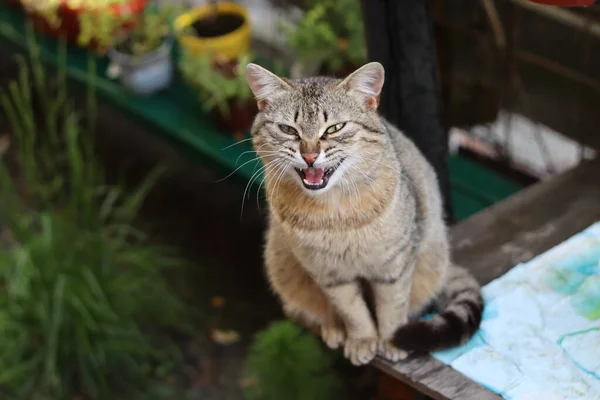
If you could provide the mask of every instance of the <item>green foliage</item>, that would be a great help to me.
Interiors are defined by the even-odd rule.
[[[251,56],[248,54],[241,56],[233,67],[225,66],[221,69],[217,67],[213,56],[209,54],[196,55],[186,54],[182,54],[179,63],[179,67],[185,80],[197,91],[200,101],[207,112],[216,109],[225,115],[229,114],[231,105],[236,103],[241,104],[248,102],[254,97],[248,85],[244,71],[246,66],[251,60]]]
[[[162,7],[158,8],[147,8],[141,15],[135,15],[128,13],[117,14],[109,9],[101,9],[95,8],[79,12],[80,33],[77,42],[82,46],[87,46],[94,42],[100,49],[107,49],[119,44],[121,51],[138,56],[150,53],[160,47],[170,32],[170,24],[177,13],[178,7]],[[126,37],[120,34],[125,26],[129,26]]]
[[[66,7],[71,10],[77,10],[77,13],[81,30],[77,41],[83,46],[87,46],[93,42],[101,49],[106,49],[111,48],[115,40],[115,37],[124,24],[131,24],[134,20],[134,16],[128,12],[117,13],[112,9],[126,4],[128,0],[21,0],[26,9],[31,10],[45,19],[47,23],[55,29],[59,28],[62,22],[61,15],[61,7]]]
[[[61,24],[60,7],[65,6],[77,11],[80,32],[77,39],[80,46],[95,45],[98,51],[105,51],[126,40],[129,53],[135,55],[144,55],[160,47],[166,36],[170,34],[170,25],[180,8],[175,6],[153,7],[147,7],[145,11],[138,15],[131,12],[127,6],[128,0],[22,0],[25,7],[41,16],[54,28],[58,28]]]
[[[333,400],[346,398],[342,380],[334,368],[335,355],[327,350],[318,339],[289,321],[274,322],[270,327],[256,336],[245,365],[247,386],[244,393],[246,400]]]
[[[288,37],[288,44],[300,58],[308,62],[324,61],[330,71],[335,72],[346,65],[357,66],[362,64],[366,59],[366,46],[364,36],[364,31],[359,0],[309,0],[310,8],[294,29],[282,27],[283,31]]]
[[[185,315],[184,307],[165,282],[163,274],[168,269],[180,266],[181,262],[170,250],[150,244],[143,233],[132,227],[146,196],[159,174],[154,172],[136,191],[130,192],[118,186],[108,185],[92,148],[91,131],[83,128],[83,118],[75,111],[67,92],[65,73],[65,46],[61,46],[62,58],[56,80],[51,79],[40,63],[38,46],[30,40],[30,64],[22,58],[20,76],[0,96],[2,107],[11,125],[13,156],[20,168],[17,178],[6,161],[0,160],[0,219],[10,234],[10,246],[0,249],[0,397],[4,399],[27,400],[71,400],[80,395],[90,399],[137,399],[139,390],[168,373],[180,355],[161,333],[166,329],[177,326]],[[95,112],[94,93],[90,90],[86,115],[92,119]]]
[[[151,11],[146,11],[138,22],[135,29],[131,33],[127,42],[133,55],[141,55],[146,54],[160,47],[164,41],[165,37],[171,34],[170,25],[173,20],[178,13],[178,9],[174,7],[164,7]]]
[[[82,10],[78,15],[80,31],[77,40],[78,44],[83,47],[89,46],[93,43],[100,49],[105,50],[113,47],[116,42],[119,29],[126,24],[132,24],[135,20],[132,15],[128,14],[119,15],[115,14],[108,10]]]

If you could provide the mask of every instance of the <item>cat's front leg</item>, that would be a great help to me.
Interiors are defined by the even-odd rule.
[[[360,286],[358,282],[351,282],[331,286],[327,286],[324,290],[331,303],[339,314],[343,321],[346,328],[346,339],[344,349],[345,356],[355,365],[363,365],[369,363],[375,356],[377,352],[378,337],[375,325],[362,294]]]
[[[336,349],[345,344],[346,336],[346,330],[343,322],[334,310],[331,310],[321,325],[320,331],[322,339],[328,347],[332,349]]]
[[[377,317],[379,341],[378,348],[378,355],[389,361],[396,362],[407,357],[406,352],[392,345],[391,341],[398,328],[407,323],[408,319],[409,308],[412,280],[414,270],[414,266],[410,265],[403,268],[399,274],[390,278],[371,281],[375,297],[375,304]]]

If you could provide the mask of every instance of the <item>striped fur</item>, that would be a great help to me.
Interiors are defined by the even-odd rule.
[[[483,300],[481,296],[479,284],[463,269],[458,267],[451,267],[448,279],[439,297],[435,299],[435,305],[425,311],[440,312],[429,319],[412,321],[402,327],[396,332],[392,344],[404,350],[419,353],[424,353],[456,346],[465,343],[478,329],[481,321],[483,308]]]
[[[248,66],[248,78],[261,109],[253,125],[253,145],[263,163],[264,181],[269,209],[269,226],[266,237],[265,266],[272,288],[279,296],[286,314],[320,333],[326,344],[333,348],[343,346],[346,355],[355,365],[368,364],[377,354],[393,362],[407,356],[407,351],[424,351],[458,344],[470,337],[479,324],[482,306],[477,283],[465,271],[451,265],[447,233],[443,220],[441,199],[434,171],[414,145],[405,135],[378,115],[376,109],[383,80],[383,67],[372,62],[342,81],[328,78],[310,78],[292,81],[277,77],[259,66]],[[308,166],[299,153],[318,154],[313,166],[331,173],[324,185],[314,190],[302,183],[302,172]],[[409,316],[416,315],[433,302],[442,307],[442,314],[425,322],[409,322]],[[374,305],[369,307],[362,289],[364,281],[373,292]],[[331,134],[326,133],[331,126],[344,126]]]

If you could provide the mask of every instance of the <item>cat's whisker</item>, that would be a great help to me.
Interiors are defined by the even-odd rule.
[[[256,158],[252,158],[252,159],[245,162],[225,177],[215,182],[219,183],[227,179],[233,175],[240,169],[242,168],[249,163],[258,160],[256,159],[260,159],[260,157],[254,157]]]
[[[394,167],[394,166],[388,164],[385,166],[391,169],[405,179],[416,188],[416,189],[421,190],[419,186],[409,178],[399,169]],[[352,155],[366,162],[368,161],[375,162],[376,162],[378,166],[383,160],[383,157],[378,161],[368,158],[363,155],[356,155],[354,154]]]
[[[253,181],[259,176],[261,172],[265,171],[271,164],[276,163],[273,165],[276,165],[282,162],[284,160],[280,159],[275,159],[271,161],[262,166],[259,170],[254,173],[248,182],[245,188],[242,200],[242,202],[240,214],[240,218],[242,218],[246,196],[246,194],[251,186]]]
[[[348,175],[346,179],[351,180],[353,190],[356,194],[357,197],[360,197],[360,190],[356,181],[351,175]],[[355,165],[351,165],[349,170],[354,170],[362,174],[368,179],[367,175],[363,172]],[[352,156],[358,158],[354,154],[350,152],[347,152],[342,156],[340,158],[341,161],[349,156]],[[341,166],[341,162],[337,162],[337,167]],[[344,181],[344,179],[341,180]]]
[[[269,156],[267,155],[260,155],[260,154],[256,157],[252,158],[252,159],[245,162],[229,174],[223,178],[215,182],[219,183],[227,179],[233,175],[239,170],[251,162],[262,159],[262,157]],[[276,154],[280,154],[279,152],[275,152]],[[272,155],[273,154],[271,154],[268,155]]]
[[[258,150],[254,150],[246,151],[241,153],[236,160],[234,165],[237,165],[240,159],[241,158],[246,154],[253,153],[261,157],[264,155],[276,154],[280,154],[279,153],[278,151],[263,151],[259,149]]]
[[[275,166],[276,166],[285,162],[285,160],[280,158],[267,163],[265,167],[262,171],[264,173],[263,177],[263,181],[267,174],[275,168]],[[258,179],[260,175],[257,175],[254,179],[255,182]],[[250,194],[249,192],[248,197],[248,199]],[[273,162],[273,161],[277,161],[278,162]]]
[[[259,157],[256,161],[255,165],[252,172],[254,174],[257,170],[257,169],[260,164],[261,160]]]
[[[280,168],[283,168],[285,164],[285,160],[280,160],[282,161],[271,166],[269,170],[263,175],[263,178],[257,189],[257,199],[259,194],[262,184],[271,176],[272,178],[272,174],[277,172],[280,171]]]
[[[403,173],[399,171],[400,176],[405,179],[411,184],[414,185],[412,186],[418,190],[421,190],[421,188],[409,178]]]
[[[264,165],[256,171],[255,171],[251,177],[248,181],[245,188],[242,198],[241,214],[240,217],[243,215],[244,203],[245,198],[249,187],[251,187],[252,182],[255,178],[255,176],[257,176],[268,167],[268,163],[267,165]]]
[[[266,181],[269,177],[269,176],[277,174],[281,169],[279,168],[284,168],[283,162],[279,164],[278,164],[276,169],[275,167],[270,170],[263,178],[257,190],[256,201],[257,201],[257,205],[260,209],[259,201],[259,199],[260,191],[262,186]]]
[[[356,171],[362,175],[371,185],[376,184],[380,190],[382,188],[377,184],[376,180],[371,177],[355,165],[353,165],[352,164],[351,169]]]
[[[285,167],[283,164],[279,164],[275,170],[274,168],[273,174],[269,174],[272,176],[266,176],[265,179],[269,179],[269,181],[273,183],[267,185],[266,190],[266,198],[267,200],[271,205],[272,201],[272,195],[275,189],[278,174],[282,173]],[[271,186],[271,189],[269,193],[269,190],[269,186]]]
[[[224,151],[231,148],[235,146],[251,140],[253,140],[253,138],[247,138],[234,143],[221,149],[220,150],[220,151]]]
[[[351,168],[351,170],[353,170],[361,174],[370,185],[373,189],[373,185],[376,185],[379,190],[382,191],[384,191],[383,190],[379,184],[372,178],[362,171],[357,167],[353,165]]]
[[[348,195],[351,196],[353,191],[357,198],[360,198],[360,190],[354,178],[351,174],[347,174],[345,180],[344,179],[340,180],[343,182],[346,180],[348,183],[349,192]],[[338,167],[342,164],[338,162],[337,167]],[[351,166],[352,169],[355,166]]]
[[[264,172],[271,164],[283,161],[280,159],[274,159],[263,165],[263,166],[253,173],[246,186],[246,189],[244,193],[244,199],[246,196],[246,192],[248,189],[256,179],[260,176],[261,172]]]
[[[276,176],[275,181],[271,190],[270,196],[268,196],[270,203],[274,202],[274,196],[276,192],[280,180],[284,174],[287,167],[283,166],[282,166],[278,173],[277,178]]]
[[[260,193],[262,186],[265,182],[269,174],[275,170],[275,166],[281,164],[279,163],[277,164],[263,175],[263,178],[260,183],[257,189],[256,196],[256,201],[258,209],[260,210],[260,206],[259,199]],[[286,160],[282,160],[283,163]]]
[[[278,176],[275,182],[275,184],[271,193],[271,197],[270,195],[271,201],[275,200],[273,196],[276,194],[276,191],[283,177],[291,167],[291,165],[289,164],[283,167],[281,172]]]
[[[358,197],[360,194],[358,188],[350,175],[348,175],[345,179],[341,179],[340,182],[343,185],[347,186],[347,191],[349,196],[352,195],[353,191]],[[336,161],[339,161],[335,164],[338,169],[342,162],[339,160],[343,160],[346,156],[342,156]],[[344,186],[341,188],[346,189]]]
[[[258,157],[257,161],[253,170],[253,173],[257,171],[256,170],[259,164],[260,164],[261,159],[262,158]],[[255,152],[260,152],[260,149],[267,145],[265,144],[263,144],[259,146],[258,149],[255,150]],[[237,160],[236,163],[237,165]]]
[[[351,176],[351,180],[355,189],[355,191],[357,199],[360,199],[360,190],[356,181],[353,176],[352,178]]]

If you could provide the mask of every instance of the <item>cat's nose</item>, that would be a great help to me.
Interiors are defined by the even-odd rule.
[[[319,153],[317,152],[311,152],[309,153],[302,153],[301,155],[302,157],[310,167],[311,167],[319,155]]]

